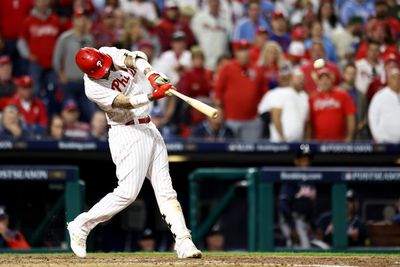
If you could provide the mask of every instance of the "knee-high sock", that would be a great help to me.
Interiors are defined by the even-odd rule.
[[[177,240],[188,237],[192,237],[189,230],[186,226],[185,220],[183,214],[181,206],[177,199],[172,199],[160,204],[160,211],[163,218],[165,220],[169,227],[175,239]]]

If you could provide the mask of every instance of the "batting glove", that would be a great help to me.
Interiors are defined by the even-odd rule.
[[[168,78],[165,74],[157,72],[151,71],[146,74],[146,75],[151,85],[154,89],[158,89],[161,85],[163,85],[170,82]]]
[[[172,88],[172,85],[168,83],[166,83],[156,88],[152,93],[153,99],[156,100],[164,97],[168,95],[170,95],[166,92]]]

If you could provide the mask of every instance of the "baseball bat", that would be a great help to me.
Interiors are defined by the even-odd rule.
[[[209,117],[214,119],[218,117],[218,110],[200,101],[193,98],[187,96],[173,89],[169,89],[171,90],[168,90],[168,93],[172,94],[181,99],[194,108]]]

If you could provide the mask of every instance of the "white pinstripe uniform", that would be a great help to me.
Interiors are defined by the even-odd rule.
[[[178,239],[190,237],[190,233],[186,226],[180,205],[175,191],[172,186],[169,170],[166,146],[160,133],[152,122],[132,125],[124,125],[128,122],[149,116],[149,104],[133,109],[112,108],[111,106],[116,96],[121,93],[129,97],[146,93],[135,84],[139,75],[145,75],[130,69],[116,71],[111,71],[108,79],[94,80],[85,75],[84,79],[85,85],[85,92],[88,98],[96,103],[101,109],[105,111],[108,123],[111,127],[109,131],[109,146],[113,161],[116,166],[116,173],[118,180],[118,186],[113,192],[108,194],[88,211],[81,214],[73,221],[81,230],[81,235],[86,237],[97,224],[108,220],[132,203],[136,198],[146,177],[150,180],[162,215],[168,224],[174,236]],[[125,51],[114,48],[104,47],[99,50],[111,56],[114,62]]]

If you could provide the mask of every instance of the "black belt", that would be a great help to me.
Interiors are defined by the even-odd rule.
[[[151,119],[150,117],[144,117],[146,118],[141,118],[129,121],[130,122],[125,123],[125,125],[132,125],[143,124],[148,123],[152,120]],[[108,124],[108,128],[110,128],[113,126],[109,125]]]

